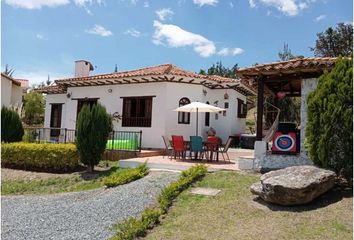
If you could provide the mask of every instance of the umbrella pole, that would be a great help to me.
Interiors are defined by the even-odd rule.
[[[197,107],[196,118],[196,136],[198,136],[198,109]]]

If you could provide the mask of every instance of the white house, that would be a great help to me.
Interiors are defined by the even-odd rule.
[[[10,76],[7,75],[3,73],[1,73],[1,105],[7,107],[12,107],[16,109],[21,109],[22,105],[22,100],[23,92],[21,86],[21,82],[17,81]]]
[[[75,129],[77,116],[83,104],[92,104],[99,102],[114,116],[122,116],[121,120],[114,123],[114,131],[142,131],[142,147],[149,148],[163,148],[164,146],[161,136],[182,135],[187,139],[196,132],[196,113],[182,113],[174,112],[173,109],[194,101],[198,101],[225,108],[226,112],[214,113],[199,113],[199,133],[205,137],[210,126],[215,129],[218,136],[225,142],[230,135],[243,133],[245,129],[245,122],[246,96],[256,94],[249,86],[240,80],[214,76],[206,76],[187,71],[170,64],[166,64],[129,71],[89,76],[89,72],[93,69],[92,64],[83,60],[75,62],[75,78],[56,80],[54,86],[49,86],[38,90],[46,94],[45,120],[44,127],[53,127]]]

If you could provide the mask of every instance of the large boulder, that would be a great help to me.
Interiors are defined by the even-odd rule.
[[[319,168],[312,166],[294,166],[283,169],[270,172],[262,175],[259,182],[252,185],[250,189],[252,193],[257,195],[267,202],[283,205],[294,205],[305,204],[310,202],[333,187],[334,185],[336,174],[332,171]]]

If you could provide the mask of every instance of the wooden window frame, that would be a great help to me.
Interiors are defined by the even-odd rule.
[[[50,128],[56,128],[50,130],[50,136],[53,137],[58,137],[60,134],[61,123],[62,113],[62,109],[63,103],[52,103],[51,106],[50,123]],[[55,119],[53,115],[53,113],[54,115],[54,111],[58,111],[58,115]],[[55,121],[60,123],[60,126],[53,126],[55,125],[54,123]]]
[[[240,118],[246,118],[247,114],[247,104],[241,99],[237,98],[237,117]]]
[[[190,113],[186,112],[178,112],[178,124],[190,124]],[[184,97],[179,100],[179,107],[186,105],[191,103],[191,102],[188,97]]]
[[[120,97],[123,99],[122,122],[122,127],[151,127],[152,123],[152,113],[153,97],[155,96],[137,96],[133,97]],[[134,108],[132,105],[133,103],[135,106]]]

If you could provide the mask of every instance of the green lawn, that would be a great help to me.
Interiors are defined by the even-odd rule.
[[[7,180],[1,182],[1,195],[10,195],[33,194],[45,194],[65,192],[69,192],[89,190],[97,188],[103,187],[104,185],[103,179],[108,176],[114,173],[125,171],[124,169],[118,167],[117,164],[110,164],[111,166],[105,171],[90,173],[84,172],[68,177],[58,177],[46,179],[26,180]]]
[[[310,205],[295,207],[277,207],[253,201],[254,197],[249,193],[249,186],[258,180],[260,176],[230,172],[217,172],[219,173],[208,174],[202,181],[197,183],[196,187],[211,187],[223,190],[219,195],[212,197],[193,195],[187,190],[181,194],[159,226],[155,228],[147,235],[146,239],[230,239],[322,239],[336,239],[341,240],[352,239],[352,196],[351,191],[337,190],[323,196]]]

